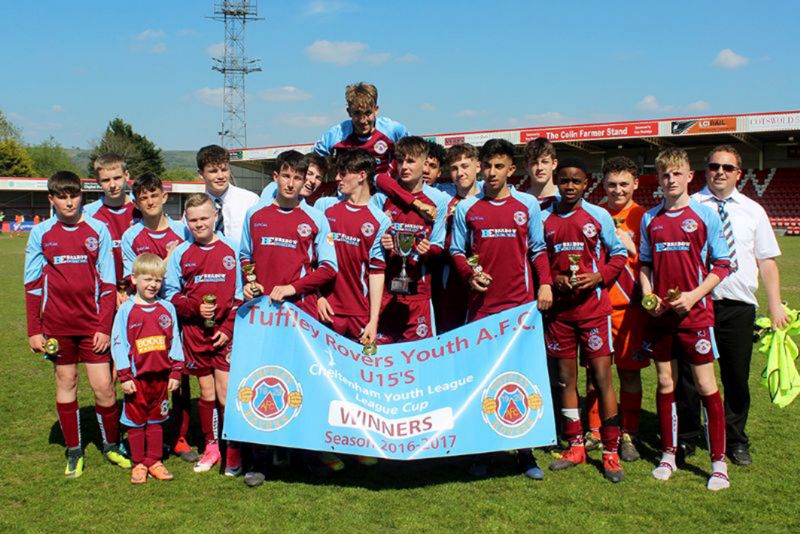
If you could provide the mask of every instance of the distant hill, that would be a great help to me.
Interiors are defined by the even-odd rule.
[[[196,152],[185,150],[163,150],[162,153],[166,170],[169,171],[175,169],[184,169],[194,172],[196,169]],[[65,149],[70,157],[81,170],[85,172],[89,164],[91,151],[87,149]]]

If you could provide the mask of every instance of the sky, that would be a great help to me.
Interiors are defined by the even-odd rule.
[[[611,121],[798,109],[800,40],[796,39],[797,2],[771,1],[687,2],[548,2],[528,0],[458,1],[258,0],[258,20],[246,25],[247,56],[261,60],[262,71],[247,76],[247,146],[254,147],[313,142],[331,125],[346,118],[343,88],[350,83],[365,80],[378,86],[381,113],[405,124],[413,134],[428,134]],[[222,75],[210,68],[224,41],[223,24],[210,19],[215,5],[212,0],[83,0],[75,2],[6,0],[0,3],[4,41],[0,87],[0,109],[22,130],[25,142],[35,144],[52,136],[65,147],[88,148],[99,139],[109,121],[118,115],[165,150],[191,150],[218,141],[222,114]]]

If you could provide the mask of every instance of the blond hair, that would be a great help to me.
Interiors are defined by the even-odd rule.
[[[207,203],[210,204],[214,204],[210,196],[204,193],[192,193],[186,200],[184,204],[184,210],[201,206]]]
[[[378,98],[378,93],[377,89],[374,85],[364,82],[348,85],[346,88],[345,94],[348,110],[352,112],[364,112],[369,111],[377,106]]]
[[[660,174],[670,168],[679,167],[685,164],[687,167],[691,168],[690,161],[687,152],[683,149],[675,147],[670,147],[660,151],[655,160],[655,165],[657,173]]]
[[[96,158],[93,163],[93,169],[96,177],[98,177],[100,170],[105,170],[112,169],[116,167],[120,167],[123,173],[127,171],[127,167],[125,159],[122,155],[115,153],[105,153]]]
[[[133,276],[143,276],[148,275],[163,278],[166,272],[166,263],[158,256],[151,253],[143,253],[136,257],[133,264]]]

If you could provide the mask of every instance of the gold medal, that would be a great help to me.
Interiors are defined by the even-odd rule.
[[[658,305],[658,299],[655,294],[651,293],[652,294],[645,295],[642,299],[642,306],[645,310],[650,311],[655,310]]]

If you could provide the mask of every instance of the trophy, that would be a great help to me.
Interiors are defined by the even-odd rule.
[[[368,337],[363,337],[361,341],[363,345],[362,353],[367,356],[373,356],[377,351],[377,344]]]
[[[658,305],[658,297],[653,293],[649,293],[651,294],[645,295],[642,299],[642,306],[645,310],[650,311],[655,310]]]
[[[667,291],[666,300],[670,302],[674,301],[681,297],[682,293],[680,289],[676,285],[676,287]]]
[[[216,305],[217,300],[217,296],[213,294],[207,294],[202,296],[202,300],[204,304]],[[207,328],[213,328],[215,325],[215,320],[212,316],[212,318],[206,318],[204,321],[204,326]]]
[[[408,295],[416,293],[416,283],[409,278],[406,270],[407,260],[413,250],[417,238],[416,234],[406,231],[399,231],[393,228],[389,232],[393,238],[395,251],[402,257],[402,266],[400,274],[391,280],[389,292],[402,295]]]
[[[256,264],[252,263],[247,265],[242,266],[242,270],[244,274],[246,280],[250,285],[251,292],[254,298],[261,295],[261,291],[256,284],[255,265]]]
[[[613,221],[615,225],[615,228],[619,229],[625,221],[625,218],[613,218]]]
[[[47,338],[44,344],[44,351],[47,356],[56,356],[58,353],[60,348],[58,340],[55,338]]]
[[[473,272],[480,282],[483,285],[488,287],[492,281],[483,271],[483,269],[479,262],[479,256],[480,255],[476,254],[469,257],[466,261],[467,265],[468,265],[472,268]]]
[[[568,258],[570,263],[569,268],[570,273],[569,282],[572,287],[578,283],[577,275],[580,268],[579,264],[582,257],[580,254],[568,254]]]

